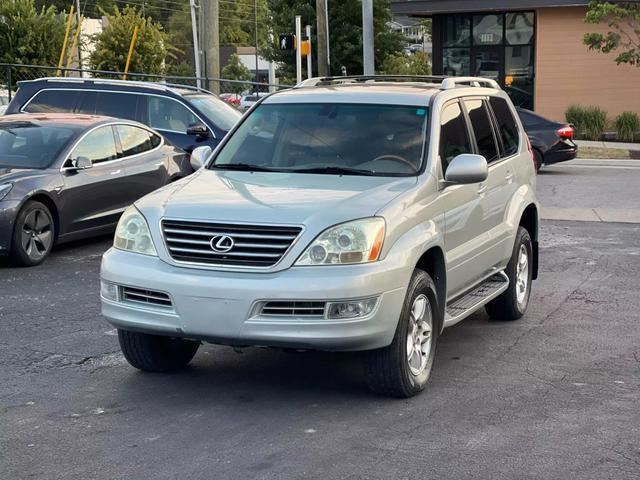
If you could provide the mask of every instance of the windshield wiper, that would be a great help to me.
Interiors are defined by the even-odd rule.
[[[248,171],[274,172],[279,172],[282,170],[245,163],[231,163],[227,164],[214,164],[209,167],[215,169],[225,170]]]
[[[376,176],[375,172],[369,170],[357,169],[348,167],[334,166],[329,166],[325,167],[317,167],[286,170],[295,173],[327,174],[349,175],[353,175]]]

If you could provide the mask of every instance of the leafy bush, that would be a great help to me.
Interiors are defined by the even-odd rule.
[[[640,117],[636,112],[626,111],[616,117],[614,123],[619,141],[629,142],[633,142],[636,135],[640,130]]]
[[[607,120],[607,112],[598,106],[591,106],[585,107],[578,105],[571,105],[565,112],[566,120],[574,126],[576,139],[601,140],[605,131]]]

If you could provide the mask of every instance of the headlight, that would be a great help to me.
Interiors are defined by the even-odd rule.
[[[381,251],[385,233],[385,224],[384,219],[377,217],[372,217],[349,222],[332,227],[326,230],[313,241],[297,261],[295,265],[357,264],[377,261]]]
[[[145,219],[139,211],[132,205],[124,212],[119,221],[116,230],[114,241],[114,247],[123,250],[148,255],[157,256],[157,252],[153,243],[147,223]]]
[[[0,186],[0,200],[4,199],[8,194],[12,188],[13,186],[13,184],[9,183],[1,185]]]

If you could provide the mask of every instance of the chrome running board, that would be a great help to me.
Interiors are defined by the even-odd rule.
[[[509,280],[507,276],[503,271],[490,277],[459,298],[447,305],[446,309],[444,325],[445,328],[454,325],[467,317],[498,296],[508,288],[509,284]]]

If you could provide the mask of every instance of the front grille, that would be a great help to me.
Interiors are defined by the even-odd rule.
[[[172,303],[170,298],[166,293],[149,290],[122,286],[120,289],[120,298],[122,302],[140,304],[148,306],[160,307],[172,309]]]
[[[293,316],[297,317],[306,316],[324,316],[326,302],[318,301],[270,301],[263,304],[260,314],[264,316]]]
[[[175,220],[162,220],[162,232],[170,255],[175,261],[207,265],[268,268],[276,264],[290,247],[301,232],[301,227],[289,226],[253,225],[199,222]],[[233,245],[227,252],[221,252],[215,251],[211,244],[223,237],[228,237],[232,239]]]

